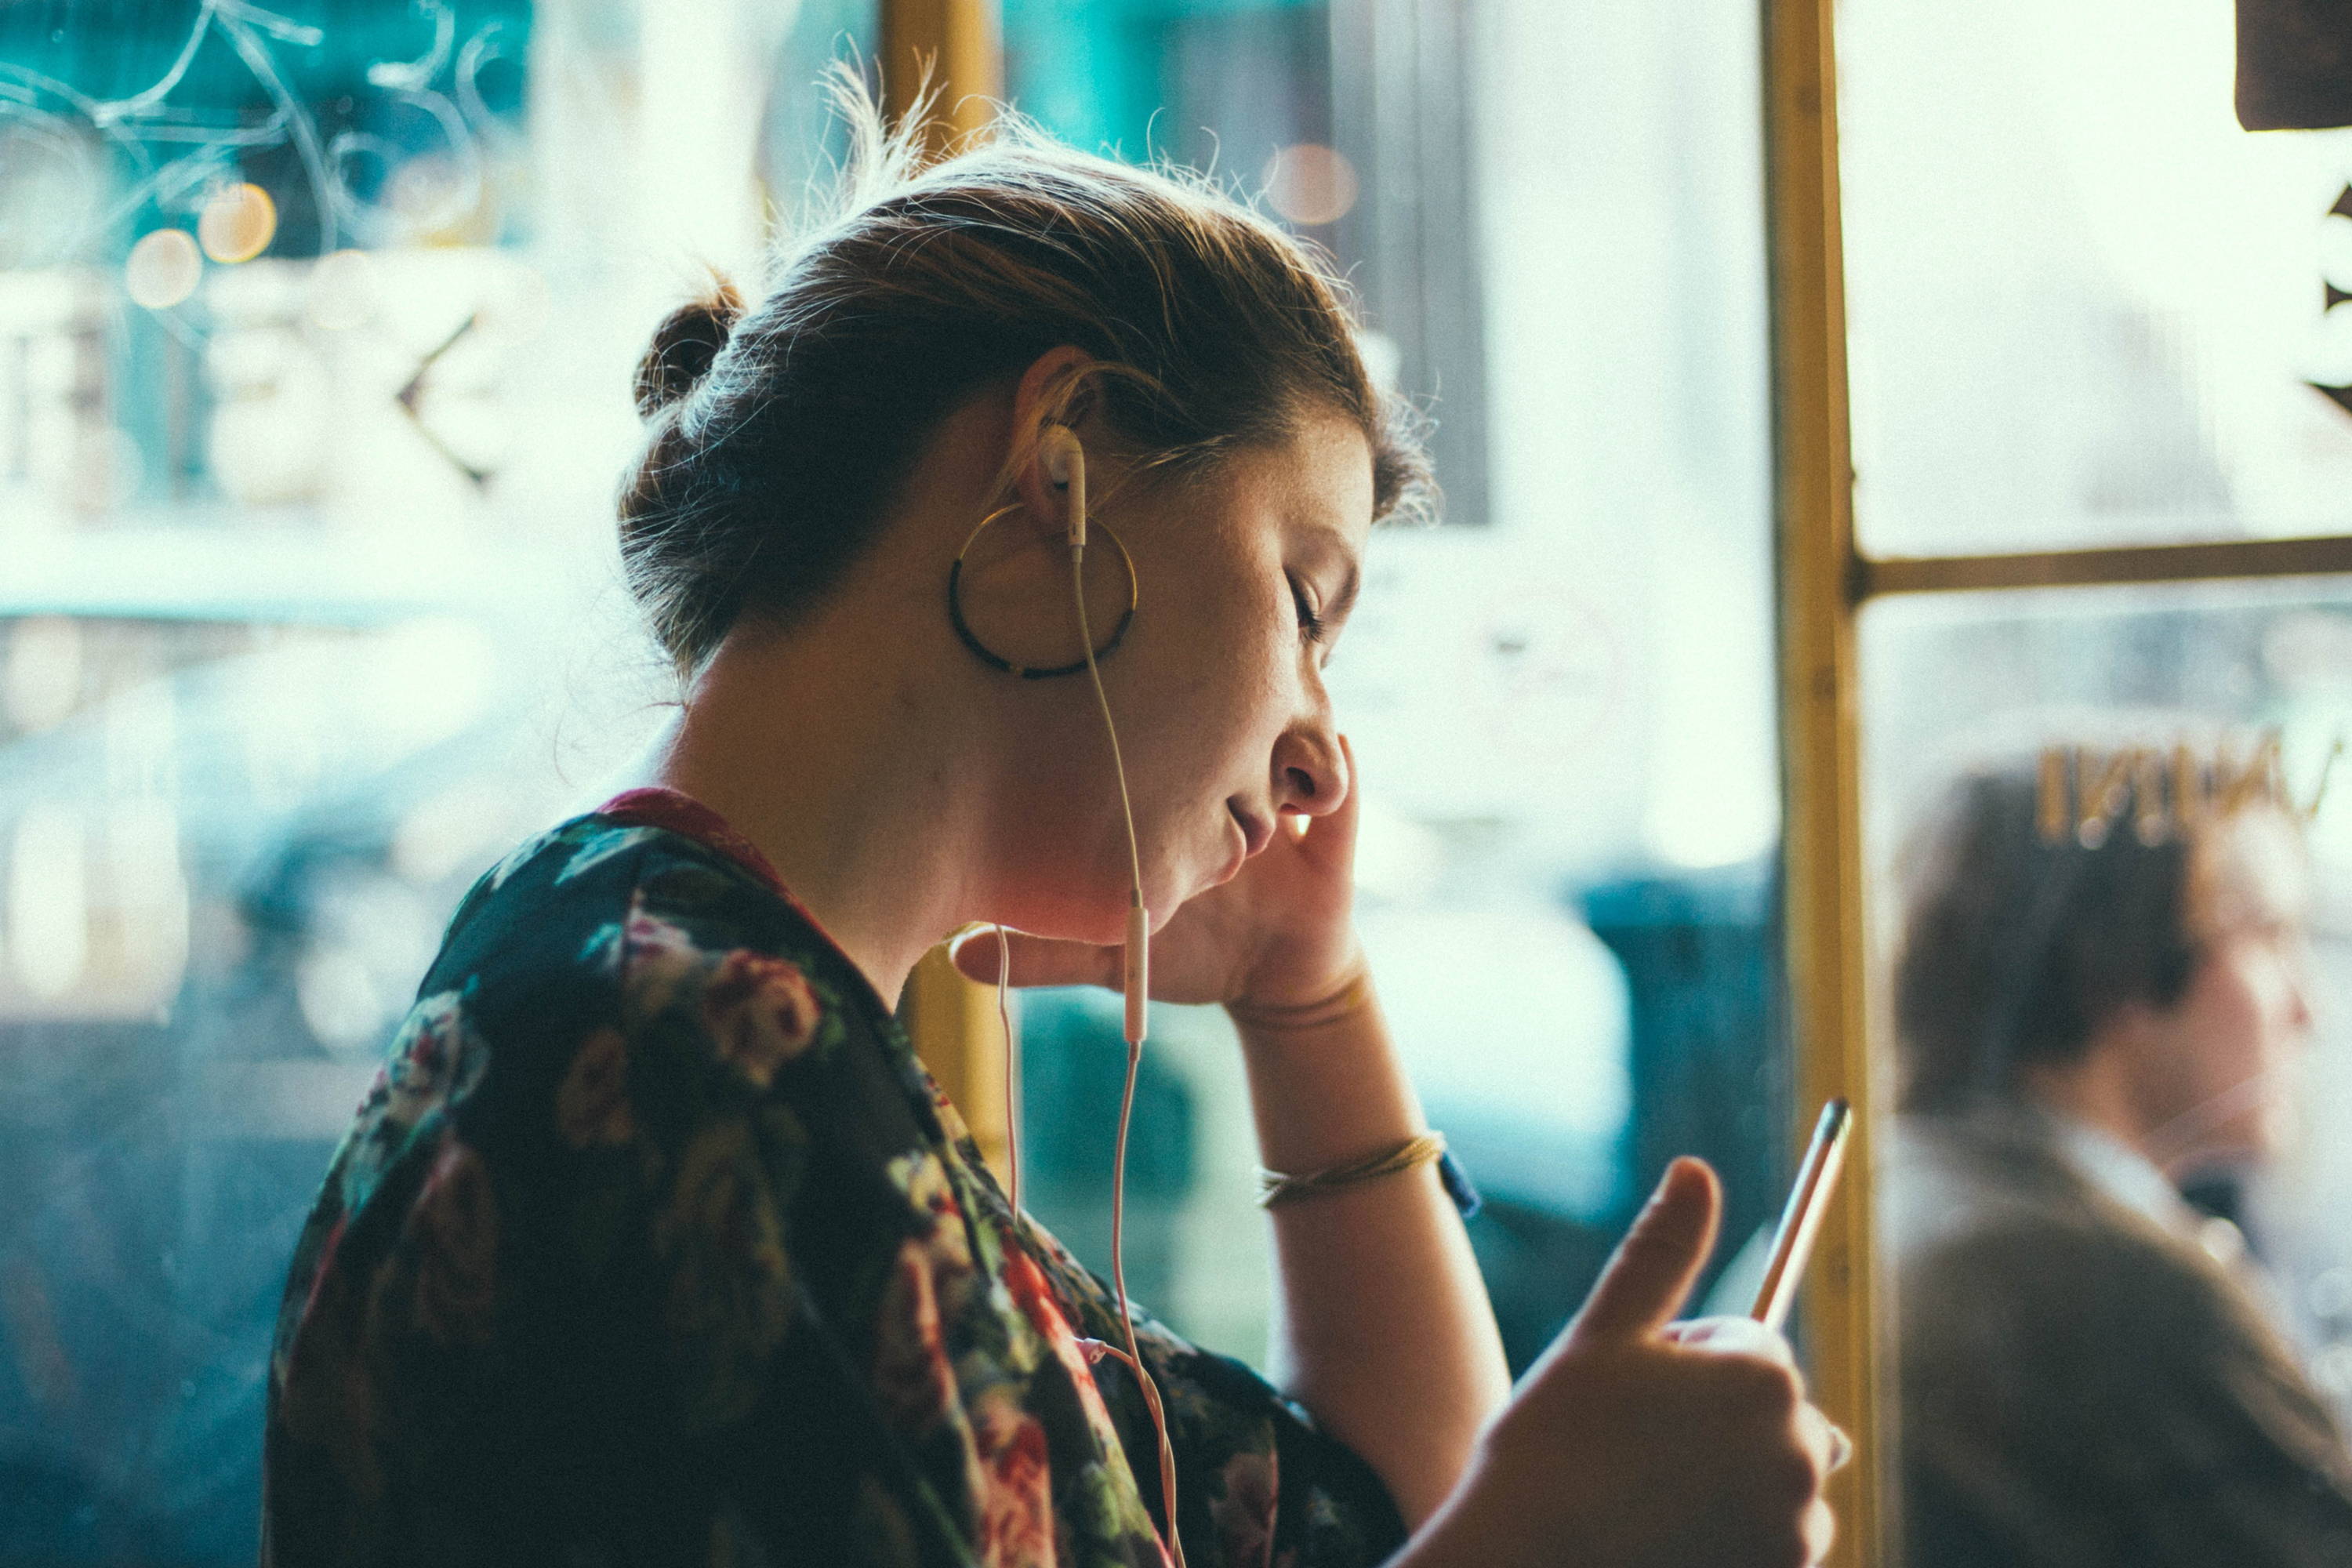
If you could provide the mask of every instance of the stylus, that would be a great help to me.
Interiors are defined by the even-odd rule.
[[[1850,1106],[1844,1099],[1835,1099],[1825,1104],[1775,1234],[1769,1262],[1749,1315],[1776,1331],[1782,1330],[1793,1304],[1823,1217],[1836,1189],[1851,1123]]]

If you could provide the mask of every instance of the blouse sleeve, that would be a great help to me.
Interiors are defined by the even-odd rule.
[[[807,1234],[808,1198],[834,1177],[814,1156],[805,1103],[779,1080],[799,1058],[838,1047],[842,1026],[823,986],[789,958],[736,947],[634,906],[627,921],[595,933],[575,964],[524,984],[469,982],[420,1000],[336,1156],[295,1258],[271,1363],[262,1560],[270,1564],[716,1563],[967,1564],[969,1555],[923,1462],[876,1424],[853,1321],[818,1303],[830,1258],[889,1222],[887,1205],[850,1206],[851,1237]]]

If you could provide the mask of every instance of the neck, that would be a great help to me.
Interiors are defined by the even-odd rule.
[[[976,902],[971,848],[982,841],[979,816],[990,792],[973,787],[954,762],[964,751],[954,703],[941,700],[939,679],[917,680],[907,665],[907,639],[869,630],[898,624],[867,606],[845,604],[790,637],[731,637],[698,679],[651,780],[684,792],[717,811],[761,850],[796,897],[834,937],[888,1005],[895,1005],[912,968],[928,949],[949,934]]]
[[[2047,1109],[2101,1131],[2152,1161],[2157,1157],[2149,1146],[2151,1130],[2135,1094],[2120,1051],[2095,1047],[2081,1058],[2061,1068],[2048,1068],[2032,1076],[2032,1091]]]

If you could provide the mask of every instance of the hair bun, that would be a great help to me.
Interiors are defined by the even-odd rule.
[[[659,325],[637,366],[634,384],[634,399],[641,416],[649,419],[689,394],[710,367],[742,312],[741,298],[730,281],[714,272],[710,291],[675,309]]]

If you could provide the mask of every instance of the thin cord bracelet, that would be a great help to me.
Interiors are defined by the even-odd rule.
[[[1307,1173],[1293,1174],[1259,1168],[1259,1205],[1265,1207],[1395,1174],[1442,1158],[1447,1147],[1444,1134],[1432,1130],[1358,1160]]]

